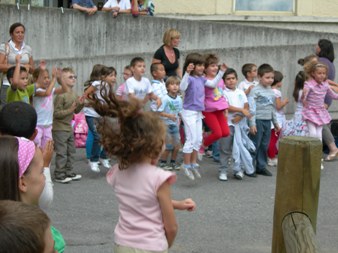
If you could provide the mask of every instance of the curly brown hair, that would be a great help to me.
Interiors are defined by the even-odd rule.
[[[162,120],[154,112],[144,112],[140,101],[132,98],[128,101],[122,101],[117,99],[111,87],[106,86],[102,86],[100,90],[101,100],[94,94],[90,101],[91,106],[103,117],[97,126],[97,130],[101,135],[101,142],[107,153],[117,158],[120,170],[126,169],[132,164],[142,162],[148,159],[156,159],[160,156],[165,140],[165,133],[166,129]]]

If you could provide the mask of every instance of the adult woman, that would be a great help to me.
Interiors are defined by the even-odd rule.
[[[177,76],[182,77],[182,73],[180,69],[179,68],[179,61],[180,53],[178,49],[176,48],[178,45],[180,41],[180,32],[175,29],[171,28],[164,33],[163,38],[163,44],[155,53],[153,57],[152,63],[161,63],[164,65],[167,77],[172,76]]]
[[[20,54],[22,56],[21,61],[22,65],[26,68],[29,73],[33,73],[34,69],[34,63],[32,55],[32,48],[25,44],[24,40],[25,32],[25,28],[23,24],[19,23],[15,23],[10,26],[9,32],[11,39],[7,42],[0,45],[0,70],[3,74],[3,81],[1,86],[0,97],[0,105],[4,105],[6,103],[6,99],[7,89],[10,85],[5,74],[10,67],[15,66],[15,59],[16,55]]]
[[[333,63],[335,57],[333,45],[331,41],[326,39],[320,39],[317,44],[316,47],[316,55],[318,56],[318,60],[328,66],[328,75],[327,77],[329,81],[330,85],[337,85],[334,83],[335,75],[335,67]],[[324,125],[323,128],[322,134],[323,142],[327,145],[329,149],[329,153],[327,157],[324,159],[327,161],[334,160],[338,154],[338,149],[335,143],[335,140],[328,125]],[[327,96],[325,98],[325,103],[328,107],[332,104],[332,99]]]

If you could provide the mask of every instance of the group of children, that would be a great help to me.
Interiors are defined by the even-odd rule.
[[[151,64],[152,82],[145,77],[145,60],[136,56],[124,70],[125,82],[116,89],[116,68],[95,64],[83,96],[77,97],[73,91],[77,76],[72,69],[53,70],[51,82],[45,64],[41,63],[34,76],[34,84],[28,85],[26,69],[20,67],[19,55],[16,66],[8,70],[7,76],[12,85],[8,92],[8,104],[0,111],[0,132],[4,135],[13,135],[18,137],[0,136],[1,145],[0,160],[1,168],[0,179],[1,185],[0,200],[13,200],[39,206],[44,210],[43,198],[52,199],[52,191],[49,170],[54,141],[56,159],[54,175],[56,182],[65,183],[82,178],[72,171],[74,152],[74,136],[71,123],[74,113],[84,110],[91,137],[87,139],[89,164],[92,171],[99,172],[99,162],[108,169],[107,180],[117,196],[119,202],[120,218],[115,229],[114,252],[125,252],[131,249],[139,249],[147,251],[166,252],[173,243],[177,232],[177,226],[174,209],[193,211],[197,206],[190,198],[178,202],[171,199],[170,186],[176,179],[176,174],[167,170],[177,170],[181,167],[190,180],[201,177],[197,161],[199,150],[204,150],[214,142],[219,141],[220,165],[219,179],[225,182],[231,165],[234,178],[241,180],[245,176],[254,177],[258,174],[266,176],[272,175],[268,168],[268,153],[272,164],[276,155],[276,145],[279,133],[283,136],[288,135],[288,127],[305,126],[292,124],[284,119],[283,108],[289,101],[281,98],[282,74],[265,63],[257,68],[255,64],[245,64],[241,69],[246,79],[238,85],[238,77],[235,70],[219,63],[219,58],[215,54],[202,55],[198,53],[190,53],[185,60],[182,79],[175,76],[167,77],[162,63]],[[297,118],[301,113],[309,135],[321,139],[321,125],[329,123],[330,117],[324,105],[324,95],[338,100],[338,95],[332,91],[326,80],[327,66],[315,60],[304,67],[304,72],[297,73],[294,96],[297,101],[303,101],[303,108],[297,107]],[[56,243],[53,248],[63,253],[65,244],[60,234],[46,219],[38,235],[48,238],[52,235]],[[184,127],[183,164],[179,166],[176,159],[181,145],[180,138],[181,119]],[[23,102],[29,102],[32,94],[34,109],[25,107]],[[117,158],[117,164],[111,167],[108,156]],[[203,135],[203,119],[210,132]],[[23,124],[19,124],[16,118],[20,112]],[[61,88],[53,88],[56,80],[61,84]],[[5,226],[0,217],[0,230]],[[29,139],[34,139],[41,151]],[[52,94],[56,94],[53,104]],[[42,217],[41,213],[31,210]],[[50,245],[47,241],[43,247]]]

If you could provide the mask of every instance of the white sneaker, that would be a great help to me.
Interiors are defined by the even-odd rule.
[[[101,163],[103,166],[104,167],[108,169],[112,168],[111,167],[111,165],[109,159],[101,159]]]
[[[234,177],[239,180],[242,180],[244,176],[243,172],[241,171],[239,171],[235,173]]]
[[[192,172],[189,168],[183,167],[183,170],[185,174],[190,180],[194,180],[195,178]]]
[[[323,160],[322,158],[321,165],[321,170],[325,169],[324,168],[324,165]]]
[[[277,158],[273,158],[273,159],[268,158],[268,165],[273,167],[278,165],[278,162]]]
[[[98,162],[90,162],[89,165],[90,163],[90,168],[93,172],[98,173],[100,172],[99,166]]]
[[[219,175],[219,180],[222,181],[227,181],[228,180],[227,175],[226,173],[221,172]]]
[[[196,178],[201,178],[201,175],[198,170],[199,166],[195,166],[197,167],[192,167],[191,169],[191,173],[192,171],[194,175]]]

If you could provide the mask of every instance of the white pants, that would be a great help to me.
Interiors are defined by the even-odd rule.
[[[43,173],[45,177],[45,185],[42,194],[40,195],[39,202],[39,206],[42,210],[47,211],[50,207],[53,201],[53,184],[51,178],[50,172],[50,168],[49,167],[45,167]]]
[[[322,140],[322,132],[323,126],[319,126],[309,121],[306,121],[308,127],[309,133],[309,137],[311,137],[318,138],[321,142]]]
[[[183,122],[184,123],[185,137],[185,143],[183,147],[183,153],[192,153],[194,149],[195,150],[198,151],[202,143],[202,120],[203,116],[201,112],[188,110],[183,109],[181,113]]]

